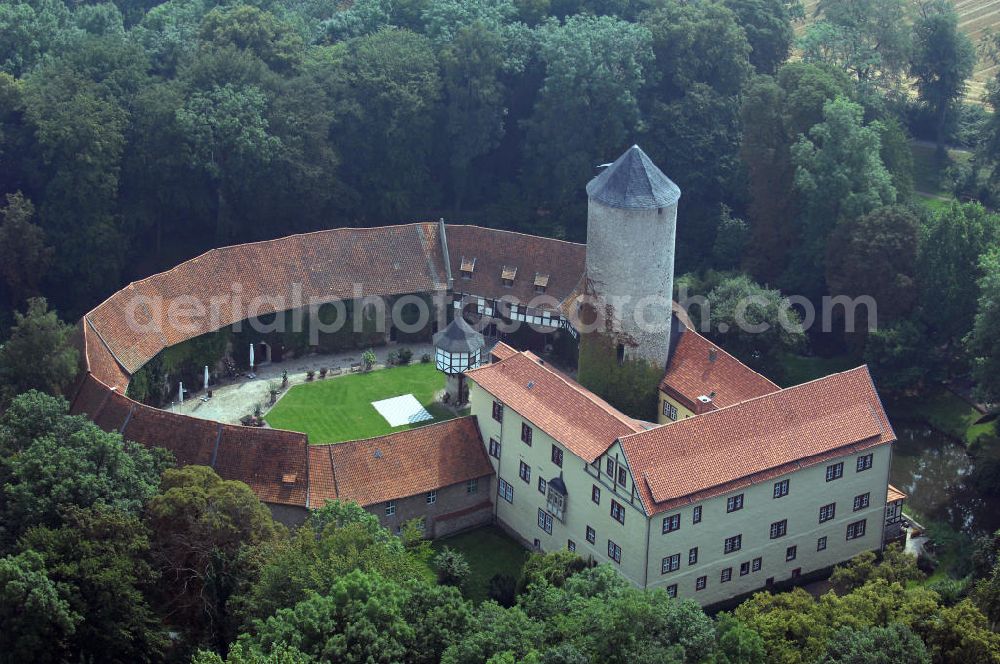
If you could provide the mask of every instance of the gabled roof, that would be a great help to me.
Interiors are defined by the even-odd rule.
[[[681,325],[677,327],[680,332],[670,356],[666,372],[659,386],[667,395],[675,399],[692,412],[698,414],[724,407],[779,390],[779,386],[743,364],[737,359],[690,328]],[[702,403],[698,397],[713,395],[711,403]]]
[[[466,372],[466,376],[524,418],[566,447],[571,452],[589,462],[597,458],[619,437],[643,430],[636,422],[615,409],[602,399],[548,366],[529,351],[512,354],[496,363]]]
[[[353,500],[364,506],[409,497],[492,474],[493,469],[485,450],[475,417],[469,416],[378,437],[335,444],[314,446],[310,451],[310,471],[315,477],[310,489],[310,506],[320,508],[327,499]]]
[[[621,438],[621,444],[648,513],[661,512],[758,482],[836,457],[894,441],[895,437],[866,367],[855,369],[768,394],[717,410]]]
[[[542,298],[537,308],[556,311],[561,303],[581,281],[584,273],[586,245],[478,226],[445,225],[454,278],[453,288],[456,293],[466,293],[492,299],[513,296],[525,304],[536,298]],[[514,279],[512,286],[503,286],[503,273],[509,269],[516,270],[517,274],[525,275],[546,274],[548,278],[544,297],[536,293],[533,279],[508,277]],[[476,257],[475,269],[467,279],[460,270],[462,258]]]
[[[907,498],[907,494],[906,494],[894,486],[889,483],[887,493],[887,504],[892,503],[898,500],[904,500]]]
[[[589,197],[611,207],[631,209],[651,209],[667,207],[677,203],[681,194],[679,187],[667,177],[637,145],[633,145],[599,175],[588,183],[586,190]]]

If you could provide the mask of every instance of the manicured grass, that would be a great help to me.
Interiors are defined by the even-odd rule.
[[[431,421],[394,428],[372,407],[371,402],[411,393],[434,417],[433,423],[455,417],[448,409],[434,402],[434,393],[444,388],[445,378],[432,363],[382,369],[364,374],[355,374],[330,378],[292,387],[264,417],[271,427],[307,433],[312,444],[339,442],[382,435],[432,423]]]
[[[862,363],[846,356],[837,356],[826,358],[817,356],[785,355],[782,359],[783,378],[782,387],[788,387],[793,386],[832,374],[848,370],[857,367]]]
[[[436,551],[446,546],[463,554],[470,566],[470,576],[467,582],[465,593],[468,598],[476,602],[480,602],[486,599],[490,579],[497,574],[509,575],[516,580],[520,578],[523,566],[529,555],[527,550],[501,530],[493,526],[487,526],[456,535],[448,538],[435,540],[433,544]]]
[[[903,399],[887,404],[890,416],[894,419],[925,422],[928,426],[946,435],[967,445],[974,443],[982,435],[996,435],[996,423],[974,424],[983,415],[958,396],[944,389],[918,398]]]

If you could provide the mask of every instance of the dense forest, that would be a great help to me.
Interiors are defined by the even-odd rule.
[[[802,591],[759,594],[730,611],[708,616],[694,604],[634,590],[607,567],[589,568],[569,553],[531,557],[521,578],[493,578],[488,602],[467,598],[468,565],[454,552],[435,553],[411,533],[395,538],[355,505],[330,504],[294,533],[277,524],[248,487],[199,467],[173,468],[167,455],[126,442],[67,412],[64,396],[78,365],[67,325],[124,284],[216,246],[345,225],[366,226],[438,218],[584,241],[587,182],[600,166],[637,142],[682,189],[678,227],[678,283],[712,303],[710,338],[781,383],[787,354],[844,355],[869,364],[886,399],[909,398],[947,379],[967,382],[983,402],[1000,402],[1000,176],[1000,80],[983,100],[965,100],[966,83],[978,59],[996,58],[1000,43],[977,53],[946,0],[820,0],[817,17],[796,36],[802,6],[785,0],[276,0],[217,2],[213,0],[6,0],[0,4],[0,581],[0,662],[97,662],[296,663],[313,661],[580,664],[587,662],[1000,662],[1000,538],[979,538],[965,579],[924,578],[911,559],[891,551],[879,562],[866,555],[834,573],[834,591],[817,599]],[[750,320],[777,322],[784,296],[871,295],[878,303],[878,325],[744,334],[732,323],[751,294]],[[916,191],[913,141],[935,147],[934,169],[945,195],[929,199]],[[1000,495],[999,461],[984,482]],[[953,160],[954,146],[972,156]]]
[[[872,295],[878,303],[878,334],[811,333],[809,338],[723,339],[745,360],[780,377],[774,353],[811,346],[815,353],[849,352],[870,362],[888,390],[913,390],[929,377],[976,370],[986,398],[998,394],[990,351],[996,344],[988,298],[980,303],[980,282],[996,281],[997,220],[988,210],[995,197],[1000,140],[990,108],[964,102],[965,83],[980,55],[961,31],[948,1],[825,2],[798,40],[793,28],[803,9],[785,0],[654,1],[528,0],[361,0],[351,4],[290,0],[251,2],[119,0],[113,3],[18,0],[0,5],[0,195],[6,196],[0,242],[2,337],[29,296],[42,295],[71,321],[122,285],[214,246],[342,225],[378,225],[438,217],[583,241],[585,234],[585,184],[597,169],[635,141],[682,187],[677,270],[720,301],[751,288],[768,296]],[[944,178],[964,204],[931,212],[914,197],[912,138],[936,142]],[[974,149],[974,159],[948,165],[948,144]]]

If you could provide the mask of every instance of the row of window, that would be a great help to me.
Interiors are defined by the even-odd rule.
[[[666,534],[678,530],[681,524],[680,514],[668,515],[662,519],[662,533]],[[744,494],[738,494],[727,498],[727,514],[744,509]],[[789,495],[789,480],[787,479],[775,483],[773,489],[773,498],[779,498]],[[858,495],[854,498],[853,511],[865,510],[870,504],[870,492]],[[819,523],[833,519],[835,514],[835,503],[831,503],[820,508]],[[869,454],[858,458],[859,471],[870,468],[872,455]],[[691,523],[696,524],[701,522],[702,514],[702,506],[694,506]],[[842,473],[843,462],[828,467],[828,478],[830,468],[840,467],[840,471],[833,471]],[[599,497],[599,493],[595,494]]]
[[[866,531],[866,518],[858,521],[848,524],[846,530],[846,539],[849,540],[863,537]],[[724,554],[729,554],[741,549],[742,543],[742,534],[740,534],[724,539]],[[783,536],[787,533],[787,521],[783,520],[772,524],[771,523],[770,534],[772,540]],[[823,545],[816,550],[823,550],[826,546],[826,537],[823,537],[817,542]]]
[[[478,479],[471,479],[466,482],[466,494],[474,494],[478,492]],[[396,500],[389,500],[384,505],[384,515],[391,516],[396,513]],[[431,505],[435,504],[437,499],[437,491],[433,490],[425,493],[425,500],[426,504]]]
[[[489,438],[488,449],[489,455],[499,460],[501,455],[502,446],[500,442],[493,438]],[[560,448],[553,444],[551,451],[551,460],[557,467],[563,467],[564,453]],[[523,468],[526,465],[522,462],[520,462]],[[528,480],[522,477],[526,482]],[[530,470],[529,475],[530,478]]]

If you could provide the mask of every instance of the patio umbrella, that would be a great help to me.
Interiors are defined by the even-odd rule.
[[[204,368],[204,388],[207,392],[208,389],[209,383],[209,367],[206,365]]]
[[[251,372],[252,372],[254,365],[254,346],[251,342],[250,347],[250,356],[249,354],[250,362],[250,368]]]
[[[183,382],[179,382],[179,389],[178,393],[179,397],[179,402],[183,403],[184,399],[184,391]]]

